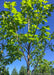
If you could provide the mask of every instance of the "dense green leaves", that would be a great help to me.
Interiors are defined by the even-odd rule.
[[[46,75],[44,74],[50,75],[51,73],[52,66],[51,65],[53,64],[45,59],[42,60],[40,60],[40,62],[38,64],[36,69],[35,70],[33,75],[40,74],[44,75],[42,74]]]
[[[16,69],[14,68],[11,74],[12,75],[18,75],[18,73]]]
[[[9,73],[8,69],[5,68],[5,66],[10,62],[7,62],[5,57],[4,54],[3,50],[0,50],[0,75],[9,75]]]
[[[16,2],[4,2],[4,8],[7,8],[8,11],[1,11],[0,16],[1,14],[0,21],[0,32],[1,36],[0,34],[1,41],[5,41],[6,43],[5,42],[3,51],[5,49],[9,52],[7,53],[8,59],[6,61],[10,62],[8,63],[12,62],[11,63],[17,59],[19,59],[20,60],[23,55],[25,59],[26,60],[28,60],[28,57],[27,57],[26,57],[25,53],[27,53],[27,56],[28,56],[28,52],[30,56],[29,55],[30,59],[30,63],[34,68],[35,66],[35,65],[39,64],[39,60],[43,60],[42,59],[45,54],[45,50],[47,45],[48,47],[49,48],[53,51],[52,49],[54,48],[50,48],[48,45],[50,41],[50,40],[54,39],[54,34],[51,35],[50,31],[49,33],[50,27],[46,25],[46,26],[44,25],[47,20],[48,16],[51,16],[51,13],[49,12],[53,11],[54,7],[52,4],[48,4],[48,1],[46,0],[47,1],[43,0],[22,0],[21,5],[21,10],[20,12],[16,10],[18,9],[15,8],[16,4]],[[28,30],[26,31],[27,26],[28,26]],[[25,35],[24,32],[24,27],[25,29]],[[28,61],[25,61],[27,62],[28,65]],[[41,69],[43,66],[42,64],[42,66]],[[21,31],[22,29],[22,33]]]
[[[27,75],[27,72],[25,67],[23,66],[22,66],[19,72],[19,75]]]
[[[2,70],[0,70],[1,71],[0,74],[1,75],[9,75],[8,67],[7,69],[3,67]]]

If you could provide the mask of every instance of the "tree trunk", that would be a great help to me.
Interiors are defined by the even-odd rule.
[[[27,75],[30,75],[30,43],[29,43],[27,51],[28,51],[27,60]],[[30,28],[30,20],[28,15],[28,32]]]
[[[30,75],[30,44],[29,42],[28,49],[28,56],[27,59],[28,57],[27,64],[27,75]]]
[[[30,67],[29,55],[28,53],[28,58],[27,69],[27,75],[30,75],[30,71],[29,67]]]

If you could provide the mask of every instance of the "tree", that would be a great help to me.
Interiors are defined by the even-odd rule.
[[[38,74],[47,75],[45,74],[50,75],[51,74],[52,64],[52,62],[45,60],[47,59],[42,59],[41,63],[40,61],[39,64],[35,70],[33,74],[34,75]]]
[[[19,72],[19,75],[26,75],[27,73],[26,68],[23,66],[22,66]]]
[[[2,69],[0,73],[0,75],[9,75],[8,67],[7,69],[4,67],[2,67]]]
[[[9,75],[8,67],[7,69],[5,68],[3,72],[3,74],[0,74],[3,75],[4,74],[5,75]]]
[[[27,68],[23,66],[22,66],[19,72],[19,75],[27,75]],[[30,70],[30,75],[31,75],[31,71]]]
[[[51,74],[54,75],[54,68],[51,69]]]
[[[8,67],[6,70],[5,66],[7,65],[7,63],[3,50],[0,50],[0,75],[9,75]]]
[[[22,56],[24,56],[27,66],[27,75],[30,75],[30,66],[31,64],[34,68],[31,73],[32,75],[37,66],[39,62],[39,60],[40,62],[45,54],[45,51],[47,47],[51,47],[50,48],[53,52],[53,45],[52,48],[49,42],[51,41],[52,37],[49,31],[47,30],[50,30],[50,27],[46,25],[45,26],[45,22],[47,22],[48,15],[49,16],[51,16],[51,11],[52,13],[54,8],[53,4],[48,4],[48,1],[46,0],[47,1],[43,0],[22,0],[21,5],[21,10],[20,12],[16,10],[15,5],[16,7],[16,2],[4,2],[4,8],[7,8],[7,11],[1,11],[1,13],[0,13],[2,17],[0,19],[1,24],[0,22],[1,28],[0,27],[1,36],[1,40],[5,40],[6,44],[4,44],[5,49],[8,51],[7,56],[8,54],[8,58],[7,60],[12,63],[14,60],[18,59],[20,60]],[[25,28],[27,24],[28,28],[28,29],[26,33],[21,33],[20,29],[21,31],[21,28],[24,32],[24,26]]]
[[[18,75],[18,74],[15,68],[14,68],[11,74],[12,75]]]

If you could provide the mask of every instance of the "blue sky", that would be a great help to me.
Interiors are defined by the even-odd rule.
[[[16,68],[19,73],[19,71],[22,65],[26,66],[26,63],[24,59],[22,57],[21,61],[15,60],[17,61],[15,61],[11,64],[6,67],[9,67],[9,69],[10,75],[11,73],[14,67],[15,68]],[[48,21],[46,24],[50,26],[51,30],[50,29],[51,34],[54,30],[54,12],[52,12],[52,16],[47,19]],[[4,2],[5,1],[12,1],[10,2],[15,1],[17,2],[17,7],[16,7],[19,12],[20,10],[20,8],[19,8],[21,0],[4,0],[0,0],[0,11],[4,10],[3,6]],[[47,51],[46,49],[46,56],[45,54],[44,58],[50,61],[54,61],[54,52],[53,52],[48,49]],[[51,3],[54,3],[54,0],[48,0],[50,4]],[[32,68],[31,67],[31,69],[32,69]]]

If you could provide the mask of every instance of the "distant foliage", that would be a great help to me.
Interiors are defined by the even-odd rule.
[[[23,66],[22,66],[19,72],[19,75],[27,75],[27,71],[25,67]]]
[[[0,75],[9,75],[9,73],[8,69],[7,69],[3,67],[0,73]]]
[[[48,61],[45,59],[44,59],[40,62],[39,63],[39,64],[35,70],[33,74],[34,75],[39,74],[37,73],[42,74],[40,73],[50,75],[51,73],[52,68],[53,70],[52,63]]]
[[[18,75],[18,73],[16,69],[14,68],[11,74],[12,75]]]

